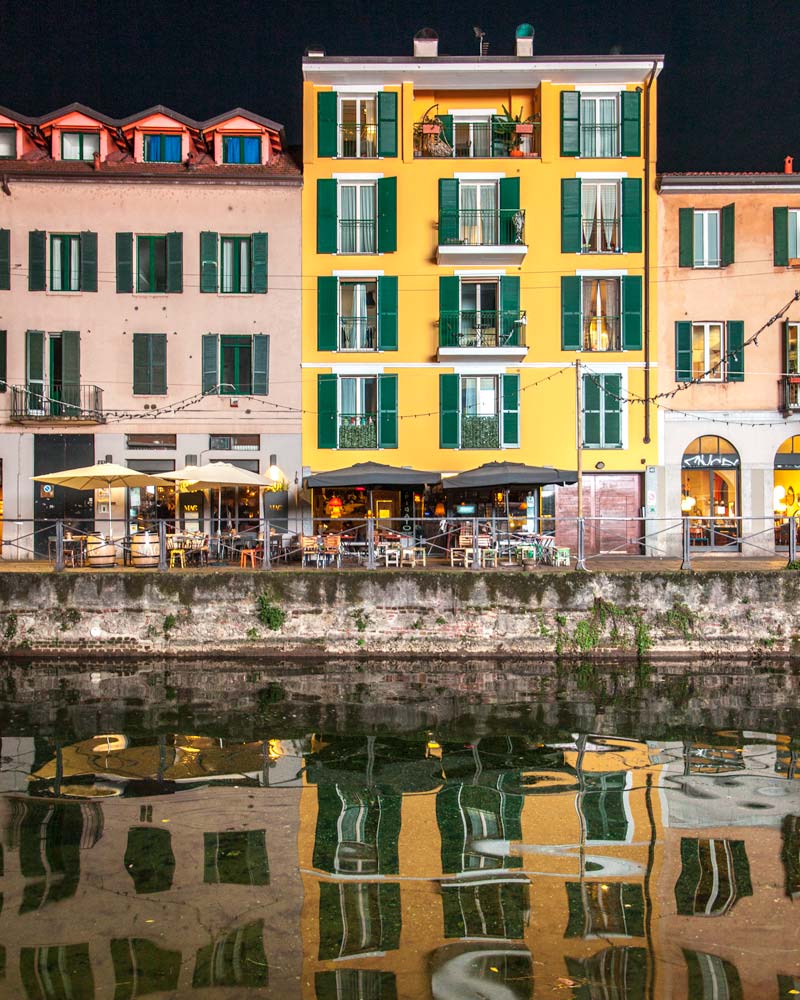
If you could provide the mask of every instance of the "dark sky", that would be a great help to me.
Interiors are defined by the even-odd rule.
[[[624,53],[665,53],[665,68],[660,78],[659,170],[781,170],[785,154],[800,155],[800,89],[795,68],[800,41],[800,2],[796,0],[663,0],[657,3],[635,3],[618,0],[552,0],[548,4],[479,2],[472,0],[319,0],[293,3],[288,0],[145,0],[89,2],[70,0],[0,0],[0,104],[30,114],[40,114],[76,100],[118,117],[161,103],[200,119],[238,105],[285,123],[291,142],[299,142],[301,57],[308,44],[323,45],[329,55],[410,56],[413,33],[424,25],[438,30],[441,54],[460,55],[477,53],[472,25],[483,27],[493,55],[512,54],[515,25],[527,20],[534,25],[536,54],[606,54],[616,46]]]

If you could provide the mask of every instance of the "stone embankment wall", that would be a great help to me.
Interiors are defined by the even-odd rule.
[[[53,654],[91,659],[135,655],[271,657],[349,655],[510,655],[578,657],[595,656],[780,656],[800,654],[800,575],[795,571],[679,573],[474,573],[470,571],[422,571],[174,572],[164,574],[130,571],[49,574],[3,572],[0,576],[0,651],[10,655]]]

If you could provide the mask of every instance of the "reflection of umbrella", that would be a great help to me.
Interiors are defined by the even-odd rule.
[[[370,510],[374,509],[373,498],[373,488],[378,487],[411,487],[438,483],[441,479],[440,473],[386,465],[373,462],[362,462],[346,468],[313,474],[306,478],[305,483],[306,487],[350,487],[361,486],[368,487],[370,491]]]
[[[273,480],[225,462],[210,462],[200,466],[187,466],[173,472],[164,473],[163,477],[175,483],[186,482],[201,488],[217,487],[218,491],[218,534],[221,530],[221,488],[226,487],[253,486],[265,488],[274,486]]]

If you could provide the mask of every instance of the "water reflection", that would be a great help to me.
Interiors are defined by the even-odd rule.
[[[0,996],[36,998],[255,996],[317,1000],[527,1000],[556,995],[578,1000],[795,996],[800,980],[800,932],[793,908],[800,889],[800,722],[780,699],[797,697],[792,674],[757,674],[736,690],[751,729],[731,728],[732,696],[716,724],[712,698],[699,726],[684,687],[667,720],[634,729],[625,719],[643,719],[667,686],[680,692],[673,667],[624,695],[625,710],[608,723],[615,707],[598,696],[589,727],[587,703],[563,703],[559,683],[573,697],[572,678],[526,674],[513,703],[498,700],[475,674],[481,693],[451,705],[436,726],[426,705],[413,710],[426,726],[412,726],[408,703],[371,705],[372,722],[363,721],[362,670],[346,685],[340,677],[336,702],[310,701],[304,677],[283,686],[256,670],[230,685],[206,732],[188,724],[207,710],[157,672],[148,687],[173,692],[133,720],[120,692],[142,680],[110,673],[107,700],[83,674],[53,691],[53,673],[7,668],[7,705],[0,713],[0,829],[1,835]]]

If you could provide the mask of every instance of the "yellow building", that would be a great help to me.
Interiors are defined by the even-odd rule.
[[[452,473],[498,459],[574,469],[577,461],[578,397],[582,395],[580,434],[586,467],[584,513],[587,517],[609,510],[638,517],[645,500],[645,471],[657,463],[656,426],[648,407],[627,405],[626,398],[654,392],[655,318],[649,266],[655,259],[655,80],[662,66],[661,56],[534,57],[530,26],[518,28],[515,56],[439,57],[436,34],[426,28],[414,38],[414,58],[349,59],[312,51],[304,58],[303,331],[303,464],[316,473],[368,460]],[[576,488],[544,488],[535,498],[536,514],[575,516]],[[589,527],[587,552],[610,545]],[[575,362],[582,366],[580,395]]]

